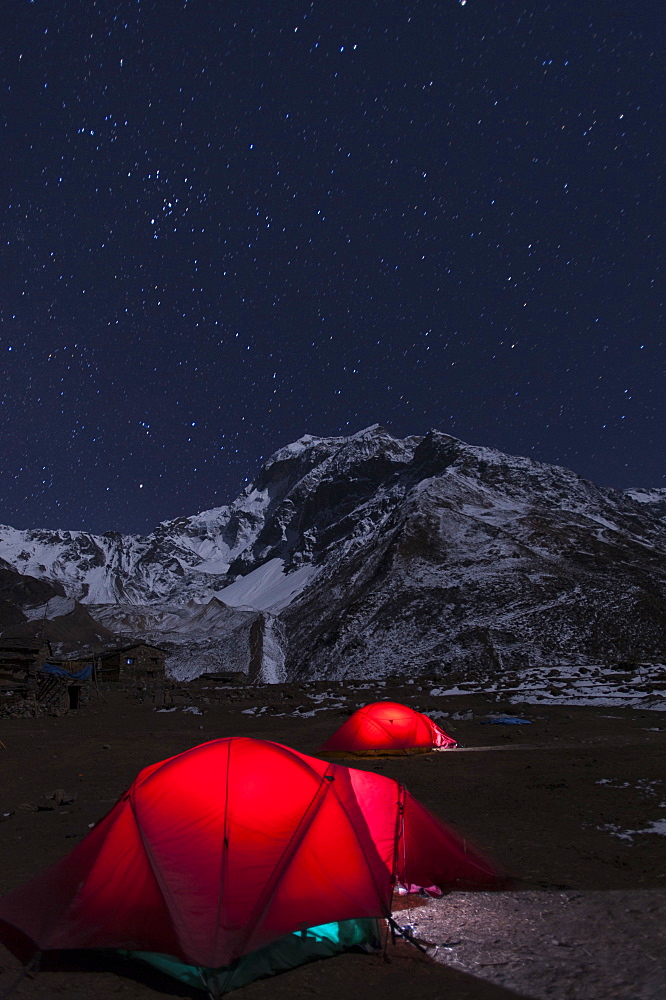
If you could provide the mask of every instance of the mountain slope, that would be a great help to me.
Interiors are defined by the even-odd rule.
[[[408,462],[418,439],[399,441],[377,426],[348,438],[315,438],[309,435],[273,454],[255,480],[233,504],[163,523],[147,536],[126,536],[113,532],[95,536],[86,532],[38,529],[23,531],[0,525],[0,557],[21,573],[61,583],[69,595],[84,603],[146,603],[161,601],[207,600],[236,579],[271,558],[280,558],[290,569],[312,549],[306,526],[315,519],[321,527],[331,520],[353,511],[354,507],[396,469]]]
[[[373,536],[323,581],[314,584],[282,613],[290,639],[289,660],[291,676],[360,676],[391,672],[492,676],[532,664],[613,661],[663,656],[665,645],[664,589],[664,529],[651,519],[647,522],[615,492],[600,490],[564,470],[514,460],[508,465],[496,454],[479,454],[464,454],[441,475],[423,480],[408,493],[381,534]]]
[[[307,435],[275,453],[240,497],[230,505],[164,523],[146,537],[0,528],[0,557],[13,568],[59,584],[111,631],[131,632],[181,650],[174,672],[187,677],[232,660],[235,668],[262,677],[360,676],[399,673],[503,672],[527,664],[663,657],[666,527],[659,517],[661,491],[618,491],[597,487],[565,469],[467,444],[437,431],[399,440],[377,425],[349,437],[318,438]]]

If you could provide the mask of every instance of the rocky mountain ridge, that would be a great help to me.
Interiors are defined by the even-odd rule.
[[[56,584],[109,630],[140,636],[171,649],[170,669],[181,678],[226,665],[265,680],[419,673],[454,676],[470,671],[493,672],[541,663],[660,658],[665,653],[666,526],[660,516],[666,490],[620,491],[598,487],[566,469],[468,444],[436,431],[399,440],[375,425],[349,437],[319,438],[308,435],[274,453],[240,497],[230,505],[166,522],[146,536],[0,528],[0,557],[10,569]]]

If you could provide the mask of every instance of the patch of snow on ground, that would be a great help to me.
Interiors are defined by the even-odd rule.
[[[293,712],[285,713],[276,713],[274,717],[278,718],[282,717],[305,718],[309,718],[322,711],[328,711],[332,709],[346,708],[345,701],[340,701],[306,711],[302,711],[300,706],[296,708]]]
[[[666,836],[666,818],[662,818],[652,822],[649,826],[635,830],[623,830],[615,824],[605,824],[597,828],[604,831],[617,838],[631,842],[635,836],[647,834],[653,834]]]
[[[462,689],[457,686],[445,689],[443,688],[436,688],[430,691],[430,696],[433,697],[449,696],[458,695],[462,695],[476,693],[471,691]]]
[[[515,696],[508,698],[511,704],[543,704],[580,706],[591,705],[612,705],[616,707],[634,708],[639,707],[655,711],[666,711],[666,703],[663,698],[659,699],[652,699],[645,696],[641,698],[623,697],[617,694],[584,697],[573,693],[565,694],[558,696],[552,696],[545,692],[538,694]]]
[[[430,689],[430,696],[436,698],[458,695],[477,695],[481,692],[503,696],[511,705],[583,705],[646,709],[656,711],[666,711],[666,692],[663,688],[664,668],[663,664],[642,664],[632,677],[628,678],[625,671],[618,675],[611,666],[585,664],[581,666],[570,664],[560,664],[555,668],[538,666],[524,668],[506,675],[500,681],[489,677],[472,682],[462,681],[448,688],[439,686]]]
[[[659,786],[666,784],[666,782],[662,781],[646,779],[639,779],[631,783],[627,782],[622,782],[616,779],[610,778],[603,778],[596,781],[595,784],[602,785],[607,785],[615,789],[632,787],[638,792],[644,795],[655,795],[659,794]]]

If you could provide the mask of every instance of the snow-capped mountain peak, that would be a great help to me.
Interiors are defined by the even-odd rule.
[[[143,633],[158,642],[160,629],[203,628],[206,622],[252,622],[255,647],[282,649],[280,666],[256,668],[272,675],[330,672],[331,656],[338,672],[361,673],[381,661],[402,672],[410,661],[441,668],[469,657],[501,664],[514,659],[604,655],[610,644],[624,655],[638,655],[663,643],[663,624],[658,611],[663,600],[665,528],[656,515],[663,491],[621,491],[602,488],[563,468],[469,444],[436,430],[399,440],[376,423],[350,436],[325,438],[307,434],[271,455],[245,490],[230,504],[163,522],[147,536],[0,528],[0,559],[19,572],[61,585],[68,597],[88,605],[143,609],[126,620],[149,622],[148,608],[155,607],[155,627]]]

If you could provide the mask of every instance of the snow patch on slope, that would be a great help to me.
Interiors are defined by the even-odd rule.
[[[222,590],[217,592],[216,597],[230,607],[278,611],[285,607],[306,588],[316,574],[316,569],[311,565],[305,565],[289,573],[285,573],[283,560],[275,557]]]
[[[76,601],[72,598],[60,596],[55,596],[45,604],[35,608],[28,609],[24,609],[24,614],[28,620],[38,620],[42,619],[51,620],[55,618],[69,614],[76,608]]]
[[[258,683],[270,684],[281,683],[287,680],[286,667],[286,636],[284,626],[275,615],[265,615],[263,621],[263,633],[262,662],[256,679]]]

